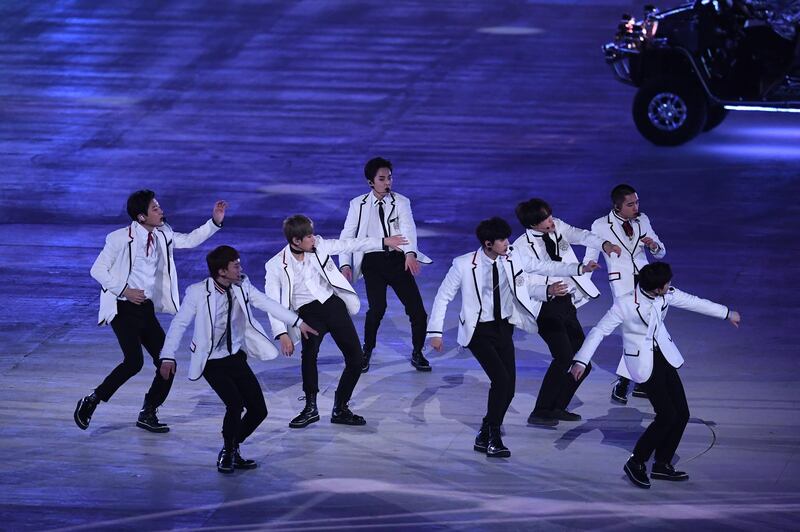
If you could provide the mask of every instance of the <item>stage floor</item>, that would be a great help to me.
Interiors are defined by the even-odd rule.
[[[10,0],[0,5],[0,181],[2,185],[0,381],[0,528],[8,530],[333,530],[340,529],[629,530],[633,528],[749,530],[794,529],[800,510],[800,403],[796,333],[799,304],[789,291],[800,274],[796,229],[800,220],[800,119],[797,115],[731,114],[720,127],[677,149],[656,148],[638,136],[629,114],[634,90],[615,81],[600,52],[623,11],[638,14],[644,2],[556,0],[343,2],[41,1]],[[264,389],[270,416],[241,450],[261,463],[259,469],[221,476],[214,468],[224,407],[205,381],[187,381],[188,350],[180,353],[178,379],[159,415],[173,430],[154,435],[133,426],[152,373],[149,366],[98,409],[85,433],[71,420],[76,401],[95,387],[122,357],[111,328],[96,326],[99,288],[88,272],[109,231],[127,224],[123,202],[133,189],[154,188],[175,230],[188,231],[206,221],[217,198],[231,203],[223,230],[198,248],[175,253],[181,290],[206,276],[205,253],[224,243],[241,250],[245,271],[263,288],[264,262],[282,247],[281,220],[292,213],[308,214],[322,236],[338,236],[350,198],[366,191],[362,163],[378,154],[394,161],[394,190],[411,197],[422,250],[436,261],[417,278],[428,310],[453,257],[478,248],[473,229],[483,217],[502,215],[520,232],[512,210],[519,200],[543,196],[568,223],[585,228],[609,210],[608,191],[621,181],[637,187],[643,209],[666,244],[677,287],[740,310],[742,328],[674,309],[668,327],[687,360],[681,371],[692,415],[677,455],[692,480],[638,490],[624,477],[622,466],[653,413],[647,400],[631,399],[625,408],[608,401],[622,340],[607,338],[595,357],[596,367],[570,406],[585,419],[546,430],[525,424],[551,356],[540,337],[517,331],[517,393],[504,425],[510,459],[488,459],[471,449],[486,403],[489,382],[469,352],[456,348],[457,299],[447,312],[444,353],[430,353],[432,373],[417,373],[408,362],[411,336],[404,311],[392,294],[370,370],[358,383],[351,407],[368,419],[365,427],[332,426],[328,420],[342,359],[330,338],[320,351],[321,421],[303,430],[289,430],[288,421],[302,408],[299,357],[251,363]],[[578,311],[587,332],[612,303],[601,271],[594,278],[603,296]],[[362,311],[354,320],[361,334],[366,300],[361,281]]]

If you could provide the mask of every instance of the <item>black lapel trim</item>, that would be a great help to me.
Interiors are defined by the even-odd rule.
[[[526,311],[532,316],[536,319],[536,317],[519,297],[517,293],[516,282],[516,277],[524,272],[520,271],[517,273],[514,272],[514,265],[512,259],[505,259],[511,268],[512,272],[512,278],[510,282],[512,286],[512,290],[515,298]]]
[[[284,272],[286,276],[287,280],[288,290],[288,308],[291,309],[292,303],[292,283],[291,278],[288,272],[289,265],[286,260],[286,251],[284,250],[282,257],[282,262],[284,266]]]
[[[368,192],[362,199],[362,201],[359,207],[359,213],[357,222],[357,226],[355,234],[356,237],[358,237],[360,229],[360,225],[362,218],[362,213],[364,205],[365,205],[370,194]]]
[[[349,293],[356,294],[355,290],[340,287],[332,283],[324,266],[330,258],[328,254],[324,263],[321,261],[317,252],[316,247],[313,252],[323,273],[323,274],[330,285],[331,286],[337,289],[342,290]]]
[[[213,280],[209,278],[206,282],[207,298],[207,308],[209,317],[210,325],[210,332],[211,336],[210,349],[208,354],[209,358],[214,346],[214,320],[211,311],[211,302],[210,300],[213,294],[213,293],[208,283],[213,283]]]
[[[480,321],[480,317],[482,313],[482,302],[479,287],[477,280],[476,272],[477,266],[477,252],[475,252],[473,256],[473,264],[472,271],[473,279],[477,297],[479,302],[478,321]]]
[[[242,285],[239,285],[238,287],[241,293],[244,302],[245,302],[244,306],[246,313],[248,321],[253,329],[269,341],[270,339],[266,335],[261,333],[255,326],[253,323],[252,317],[250,311],[249,298],[247,298]],[[246,333],[245,336],[246,339]]]

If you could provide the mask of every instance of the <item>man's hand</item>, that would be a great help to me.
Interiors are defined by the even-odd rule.
[[[737,328],[738,328],[741,321],[741,315],[736,311],[731,311],[728,317],[728,321]]]
[[[642,237],[641,242],[646,246],[647,246],[651,253],[655,253],[659,249],[659,245],[657,244],[655,240],[650,237]]]
[[[547,295],[552,297],[565,296],[568,292],[568,288],[567,284],[562,281],[557,282],[547,286]]]
[[[308,339],[309,335],[310,334],[315,336],[319,335],[318,331],[308,325],[304,322],[298,326],[304,339]]]
[[[582,270],[583,273],[588,273],[601,268],[600,267],[600,266],[596,261],[592,260],[587,263],[588,264],[583,265]]]
[[[383,238],[383,245],[387,246],[392,249],[403,252],[401,248],[400,250],[400,246],[408,244],[408,240],[402,235],[396,235],[392,236]]]
[[[144,302],[146,298],[143,290],[128,287],[124,289],[121,295],[131,302],[138,305]]]
[[[618,257],[621,255],[621,248],[614,244],[609,241],[603,243],[602,248],[606,255],[610,257],[612,253],[616,253]]]
[[[284,334],[280,336],[281,352],[287,357],[292,355],[294,351],[294,344],[288,334]]]
[[[433,337],[435,338],[431,338],[429,342],[432,348],[438,352],[441,352],[443,348],[443,341],[441,337]]]
[[[352,282],[353,278],[352,280],[353,275],[351,267],[346,265],[341,268],[341,272],[342,274],[348,282]]]
[[[212,212],[212,218],[216,225],[221,225],[224,219],[227,206],[228,206],[227,202],[221,200],[216,202]]]
[[[405,260],[405,270],[410,272],[414,276],[418,275],[421,269],[420,264],[416,257],[413,253],[407,253]]]
[[[160,376],[165,380],[169,380],[170,377],[175,374],[176,369],[176,365],[175,361],[171,360],[163,360],[160,365],[159,372]]]
[[[585,371],[585,365],[575,362],[571,366],[570,372],[577,383],[583,375]]]

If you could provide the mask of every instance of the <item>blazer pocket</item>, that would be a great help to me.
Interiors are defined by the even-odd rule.
[[[621,272],[609,272],[608,274],[608,278],[609,282],[617,281],[621,279]]]
[[[196,350],[196,345],[194,341],[192,341],[190,345],[190,350],[193,354]]]
[[[459,316],[459,321],[462,326],[465,325],[466,321],[460,317]]]
[[[637,353],[634,354],[630,353],[624,353],[625,356],[636,357],[640,356],[638,350]]]

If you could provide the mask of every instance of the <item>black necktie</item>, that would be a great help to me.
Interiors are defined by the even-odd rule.
[[[228,307],[227,312],[226,337],[226,346],[228,351],[232,356],[232,345],[231,328],[232,306],[232,297],[230,287],[227,287],[225,292],[227,297]]]
[[[378,202],[378,211],[384,238],[389,236],[385,222],[385,212],[383,208],[383,202],[382,200]],[[384,245],[383,247],[384,251],[389,251],[388,246]]]
[[[497,261],[494,261],[492,268],[493,297],[493,314],[494,320],[499,321],[502,319],[502,314],[500,293],[499,280],[499,273],[497,265]]]
[[[558,262],[562,261],[562,258],[557,255],[556,250],[556,245],[549,233],[543,233],[543,237],[542,237],[546,247],[546,250],[551,260]]]

